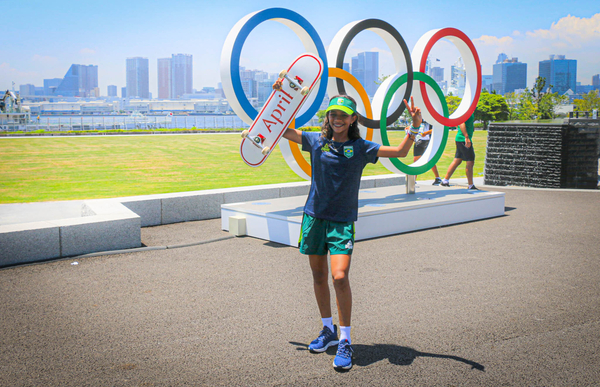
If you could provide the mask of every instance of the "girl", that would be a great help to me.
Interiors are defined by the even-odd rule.
[[[311,153],[312,182],[305,207],[301,231],[300,252],[308,256],[313,277],[314,291],[324,327],[319,335],[308,347],[311,352],[325,352],[328,347],[338,344],[338,349],[333,364],[335,370],[349,370],[352,366],[352,350],[350,337],[351,321],[352,297],[348,276],[354,244],[354,224],[358,216],[358,195],[362,172],[367,163],[376,163],[379,157],[405,157],[413,143],[422,120],[420,108],[414,108],[414,101],[411,96],[411,106],[404,100],[405,105],[412,116],[413,124],[409,133],[397,147],[385,146],[361,139],[358,126],[355,100],[347,95],[338,95],[331,98],[322,127],[321,133],[303,131],[288,128],[284,134],[284,138],[302,145],[302,150]],[[338,342],[337,326],[333,325],[328,280],[328,268],[327,255],[329,251],[331,262],[331,271],[336,298],[341,334]]]

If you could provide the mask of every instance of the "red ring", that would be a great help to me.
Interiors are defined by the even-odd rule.
[[[481,67],[479,58],[476,50],[471,40],[460,30],[453,28],[443,28],[436,32],[427,43],[424,49],[419,67],[419,71],[425,73],[426,62],[430,51],[434,44],[440,39],[446,36],[454,36],[462,40],[470,49],[475,61],[477,74],[477,85],[475,95],[472,103],[468,110],[462,116],[455,118],[447,118],[439,114],[434,108],[429,99],[425,83],[420,82],[420,88],[426,108],[431,114],[435,120],[444,125],[453,127],[465,122],[471,116],[475,110],[480,96],[481,88]]]

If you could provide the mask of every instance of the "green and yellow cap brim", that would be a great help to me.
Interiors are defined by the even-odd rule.
[[[332,98],[327,109],[326,108],[326,113],[332,110],[339,110],[344,112],[350,115],[354,114],[356,111],[356,106],[354,102],[347,98],[341,97]]]

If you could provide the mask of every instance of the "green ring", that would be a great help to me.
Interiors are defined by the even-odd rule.
[[[444,130],[442,140],[437,150],[432,159],[422,166],[414,167],[404,164],[397,158],[390,158],[391,163],[400,170],[408,175],[417,175],[425,173],[435,166],[439,160],[446,146],[449,132],[449,127],[444,125]],[[420,72],[414,72],[414,80],[424,82],[433,88],[441,102],[444,117],[449,117],[448,107],[443,93],[441,89],[432,77]],[[403,84],[407,82],[408,74],[405,73],[393,82],[384,99],[380,117],[387,117],[387,113],[389,105],[394,94]],[[382,141],[382,145],[389,146],[389,141],[387,135],[386,120],[381,120],[380,125],[380,129]]]

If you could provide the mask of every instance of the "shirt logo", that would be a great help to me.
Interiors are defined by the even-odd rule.
[[[353,146],[344,146],[344,155],[348,158],[354,157],[353,156]]]

